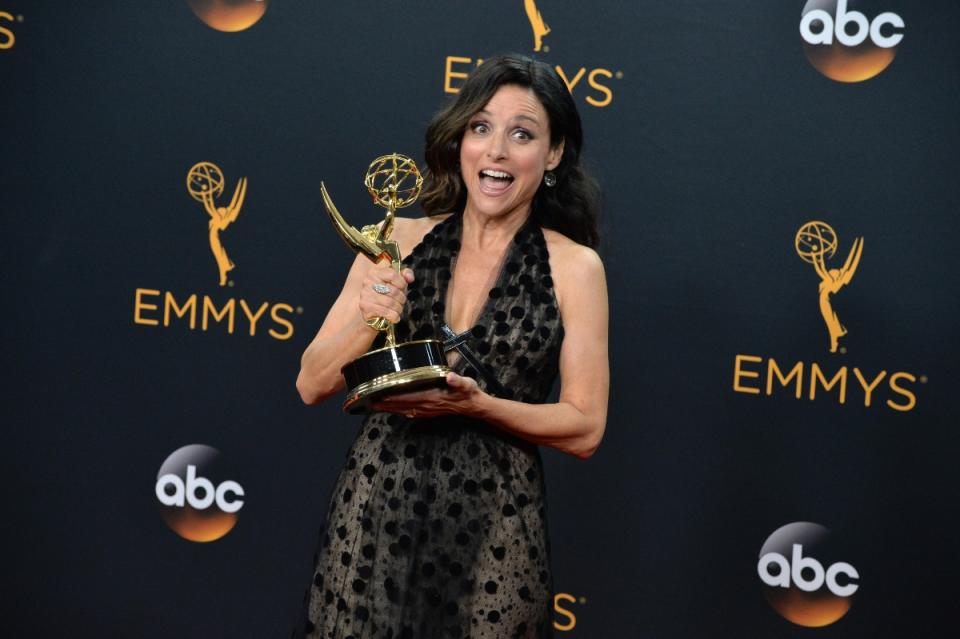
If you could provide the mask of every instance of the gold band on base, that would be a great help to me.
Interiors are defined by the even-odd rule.
[[[409,384],[445,378],[451,369],[446,366],[430,365],[392,373],[378,377],[363,383],[350,391],[343,405],[344,412],[352,412],[351,407],[358,403],[366,404],[377,395],[385,391]]]

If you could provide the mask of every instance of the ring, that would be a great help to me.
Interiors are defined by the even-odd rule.
[[[385,295],[391,293],[391,287],[387,285],[381,283],[377,283],[372,285],[373,290],[378,293]]]

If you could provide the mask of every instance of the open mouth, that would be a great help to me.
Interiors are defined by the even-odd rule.
[[[491,194],[496,194],[502,192],[508,188],[514,180],[513,176],[507,172],[489,169],[480,171],[479,176],[481,189]]]

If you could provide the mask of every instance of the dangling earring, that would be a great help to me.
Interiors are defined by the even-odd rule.
[[[557,179],[556,174],[552,171],[546,171],[543,178],[544,184],[548,187],[553,187],[557,184]]]

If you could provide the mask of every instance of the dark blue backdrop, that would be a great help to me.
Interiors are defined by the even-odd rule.
[[[895,11],[906,23],[894,63],[874,78],[853,85],[827,79],[806,60],[798,28],[804,2],[541,2],[537,5],[551,30],[538,57],[560,67],[571,83],[586,126],[587,156],[605,190],[605,259],[611,296],[611,396],[607,440],[588,463],[546,451],[554,568],[563,637],[862,637],[931,636],[951,616],[956,534],[957,283],[958,6],[954,1],[858,3],[865,15]],[[356,224],[378,219],[360,183],[369,160],[395,150],[421,158],[424,125],[472,63],[499,51],[535,52],[524,3],[270,1],[263,19],[244,31],[226,34],[206,26],[183,1],[52,3],[0,0],[0,165],[2,348],[8,398],[4,403],[6,632],[18,636],[137,637],[282,637],[296,615],[326,502],[357,423],[334,404],[304,408],[293,389],[300,356],[339,290],[351,258],[322,215],[321,177]],[[766,604],[756,566],[761,547],[774,530],[795,520],[820,523],[841,540],[861,579],[849,614],[814,632],[789,623]],[[193,442],[217,448],[246,492],[237,526],[218,541],[204,544],[182,540],[163,523],[154,490],[158,470],[171,452]],[[864,237],[864,255],[850,284],[832,298],[847,333],[833,354],[817,304],[819,277],[794,251],[794,234],[811,220],[827,221],[839,236],[838,269],[856,237]],[[215,162],[226,176],[225,204],[241,176],[250,184],[239,218],[221,237],[236,267],[222,288],[207,240],[207,216],[184,188],[187,170],[199,161]],[[166,292],[179,304],[206,296],[219,308],[235,299],[238,325],[190,329],[185,318],[162,322]],[[251,337],[239,301],[281,309],[293,328],[288,339],[272,338],[266,318]],[[841,405],[838,387],[809,399],[810,369],[815,363],[828,377],[846,369],[848,394]],[[784,373],[803,362],[802,398],[777,382],[765,393],[771,357]],[[136,290],[149,289],[160,309],[143,311],[159,325],[136,323]],[[896,372],[917,403],[905,413],[885,404],[906,400],[887,384]],[[853,367],[871,379],[887,371],[867,408]],[[761,377],[740,379],[760,394],[734,390],[737,355]]]

